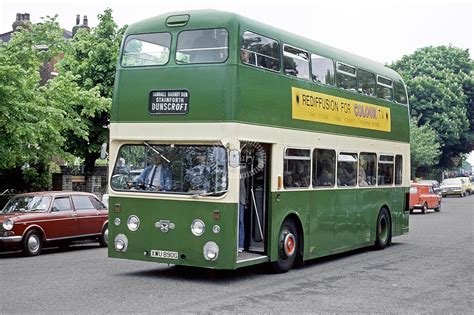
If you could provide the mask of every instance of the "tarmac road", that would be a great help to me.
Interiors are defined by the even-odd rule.
[[[463,198],[444,198],[441,213],[429,211],[427,215],[416,214],[410,215],[410,235],[393,238],[393,245],[382,251],[366,249],[311,261],[304,267],[282,274],[269,274],[263,265],[225,272],[172,266],[107,258],[106,250],[95,244],[77,245],[68,250],[48,249],[39,257],[26,258],[17,253],[0,253],[0,275],[3,283],[0,307],[0,313],[163,313],[382,313],[472,313],[474,309],[474,248],[473,244],[474,218],[474,195]]]

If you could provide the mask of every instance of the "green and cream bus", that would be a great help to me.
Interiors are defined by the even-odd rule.
[[[167,13],[130,25],[126,30],[117,67],[110,126],[109,235],[111,242],[108,252],[110,257],[218,269],[232,269],[269,262],[277,272],[283,272],[306,260],[369,246],[382,249],[390,244],[392,237],[408,233],[409,210],[408,205],[410,153],[409,148],[409,111],[406,90],[401,77],[394,71],[380,64],[235,14],[210,10]]]

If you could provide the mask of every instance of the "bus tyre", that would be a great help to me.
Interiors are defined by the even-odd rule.
[[[375,248],[378,249],[383,249],[388,246],[391,242],[391,223],[390,216],[386,208],[382,208],[379,212],[377,220]]]
[[[275,273],[282,273],[286,272],[291,269],[295,262],[298,250],[299,245],[298,238],[298,233],[295,225],[293,220],[287,218],[283,223],[280,229],[278,240],[278,260],[272,263],[272,268]]]
[[[99,243],[101,247],[108,247],[108,225],[107,223],[103,229],[102,233],[99,238]]]
[[[422,214],[426,214],[428,207],[426,203],[424,203],[422,207],[422,211],[421,209]]]
[[[40,254],[42,250],[43,245],[42,243],[42,239],[39,233],[35,230],[31,230],[29,231],[28,231],[23,239],[22,250],[23,248],[23,253],[27,256],[36,256]]]

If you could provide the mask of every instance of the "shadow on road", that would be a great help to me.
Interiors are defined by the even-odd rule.
[[[234,270],[215,270],[195,267],[183,266],[172,266],[159,269],[151,269],[118,274],[119,276],[145,278],[155,278],[173,280],[181,280],[201,282],[212,282],[216,283],[223,282],[248,280],[252,280],[258,277],[265,277],[273,274],[270,263],[245,267]],[[303,266],[294,267],[294,269],[309,268],[320,266],[340,260],[346,259],[351,256],[365,254],[369,255],[375,250],[371,247],[367,247],[338,254],[306,261]],[[396,247],[406,245],[403,243],[391,243],[393,244],[385,250],[390,250],[391,247]],[[295,272],[291,270],[288,272]]]
[[[64,253],[66,252],[85,251],[100,248],[100,246],[96,243],[88,243],[84,244],[80,243],[81,244],[75,244],[65,247],[51,247],[43,248],[40,256],[47,255]],[[21,250],[9,251],[3,250],[5,251],[0,251],[0,259],[9,258],[22,258],[26,259],[31,258],[35,257],[27,257],[23,254]]]

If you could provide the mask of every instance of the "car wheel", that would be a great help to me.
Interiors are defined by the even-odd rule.
[[[435,212],[440,212],[441,210],[441,201],[435,209],[434,208]]]
[[[298,232],[294,223],[292,219],[286,219],[283,223],[280,229],[278,241],[278,260],[272,263],[273,272],[280,273],[286,272],[291,269],[296,259],[297,254],[298,250],[299,244]]]
[[[99,238],[99,243],[101,247],[107,247],[108,245],[108,225],[106,225],[103,230],[101,236]]]
[[[41,237],[39,233],[35,230],[31,230],[29,231],[28,231],[23,240],[23,244],[22,245],[23,251],[26,256],[36,256],[40,254],[43,246]]]
[[[390,216],[386,208],[382,208],[379,212],[377,220],[375,248],[378,249],[383,249],[388,246],[391,242],[391,221]]]
[[[428,207],[426,203],[424,203],[421,210],[422,214],[426,214]]]

